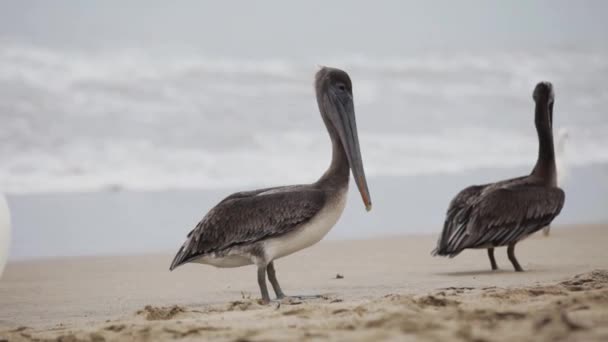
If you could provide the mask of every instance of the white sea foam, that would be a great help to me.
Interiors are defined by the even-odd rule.
[[[556,87],[555,126],[567,126],[572,138],[568,143],[568,165],[575,166],[608,162],[608,120],[603,110],[608,104],[608,92],[603,85],[608,74],[608,52],[558,50],[554,51],[474,54],[431,54],[398,58],[375,59],[364,56],[329,58],[323,63],[319,61],[222,59],[203,56],[154,56],[137,50],[91,53],[61,51],[16,44],[0,45],[0,188],[12,193],[68,191],[91,191],[122,188],[144,190],[183,188],[210,188],[314,181],[329,161],[329,141],[318,114],[311,81],[318,63],[346,68],[353,78],[357,118],[365,167],[369,176],[458,172],[478,168],[532,165],[536,155],[531,92],[537,80],[551,80]]]

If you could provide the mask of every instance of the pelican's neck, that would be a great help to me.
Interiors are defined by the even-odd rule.
[[[535,111],[535,123],[537,131],[539,143],[538,157],[537,162],[532,172],[532,175],[536,176],[549,184],[555,185],[556,181],[556,169],[554,143],[552,129],[552,125],[549,118],[550,115],[549,110],[550,110],[547,104],[537,104]]]
[[[332,142],[332,158],[331,163],[326,171],[323,175],[317,182],[317,184],[323,187],[340,188],[348,184],[349,180],[350,168],[347,156],[344,149],[337,132],[329,121],[324,117],[325,123]]]

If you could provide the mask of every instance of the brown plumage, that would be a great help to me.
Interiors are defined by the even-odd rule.
[[[277,279],[273,261],[312,245],[322,239],[338,220],[345,205],[351,170],[367,210],[371,210],[371,201],[363,168],[356,127],[351,80],[347,73],[338,69],[323,67],[315,76],[315,87],[318,107],[332,142],[332,161],[327,171],[315,183],[262,189],[235,193],[227,197],[210,210],[188,235],[171,263],[170,271],[190,261],[221,267],[238,267],[253,264],[258,267],[257,278],[263,302],[268,303],[269,297],[266,281],[267,275],[278,299],[284,296]]]
[[[251,245],[262,240],[286,234],[312,218],[324,206],[327,194],[320,189],[310,188],[302,186],[285,186],[251,191],[239,192],[228,196],[208,212],[205,216],[188,235],[188,238],[175,257],[171,265],[170,270],[204,255],[211,254],[220,254],[240,245]]]
[[[536,86],[533,97],[536,102],[535,122],[539,139],[539,153],[537,163],[530,175],[483,185],[470,186],[461,191],[451,202],[447,211],[444,227],[433,255],[454,257],[465,249],[472,248],[487,248],[492,269],[498,269],[493,255],[494,247],[508,246],[508,255],[516,271],[523,271],[514,254],[514,247],[516,243],[546,226],[561,212],[565,201],[565,194],[556,184],[556,172],[552,130],[554,95],[552,85],[547,82],[541,82]]]

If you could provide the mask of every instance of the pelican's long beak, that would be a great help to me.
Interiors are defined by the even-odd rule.
[[[372,205],[367,183],[362,160],[356,124],[354,108],[352,97],[348,96],[350,98],[345,101],[338,100],[334,102],[334,106],[337,113],[333,117],[338,119],[334,121],[334,125],[338,133],[346,154],[357,186],[367,211],[371,211]]]

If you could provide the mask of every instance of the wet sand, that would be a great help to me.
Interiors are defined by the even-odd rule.
[[[434,258],[429,255],[435,243],[435,236],[417,235],[346,241],[326,241],[277,262],[277,274],[285,293],[294,295],[323,294],[322,298],[311,300],[288,300],[264,306],[257,303],[258,293],[254,267],[220,269],[199,265],[187,265],[173,272],[167,271],[173,253],[149,255],[63,258],[11,262],[0,282],[0,340],[19,341],[42,340],[78,341],[126,340],[135,341],[216,339],[221,341],[296,340],[377,340],[384,339],[415,340],[553,340],[557,338],[572,340],[607,340],[608,336],[608,225],[556,226],[548,239],[539,234],[519,244],[515,251],[526,273],[514,273],[503,249],[497,249],[496,254],[500,270],[492,272],[484,250],[467,251],[454,259]]]

